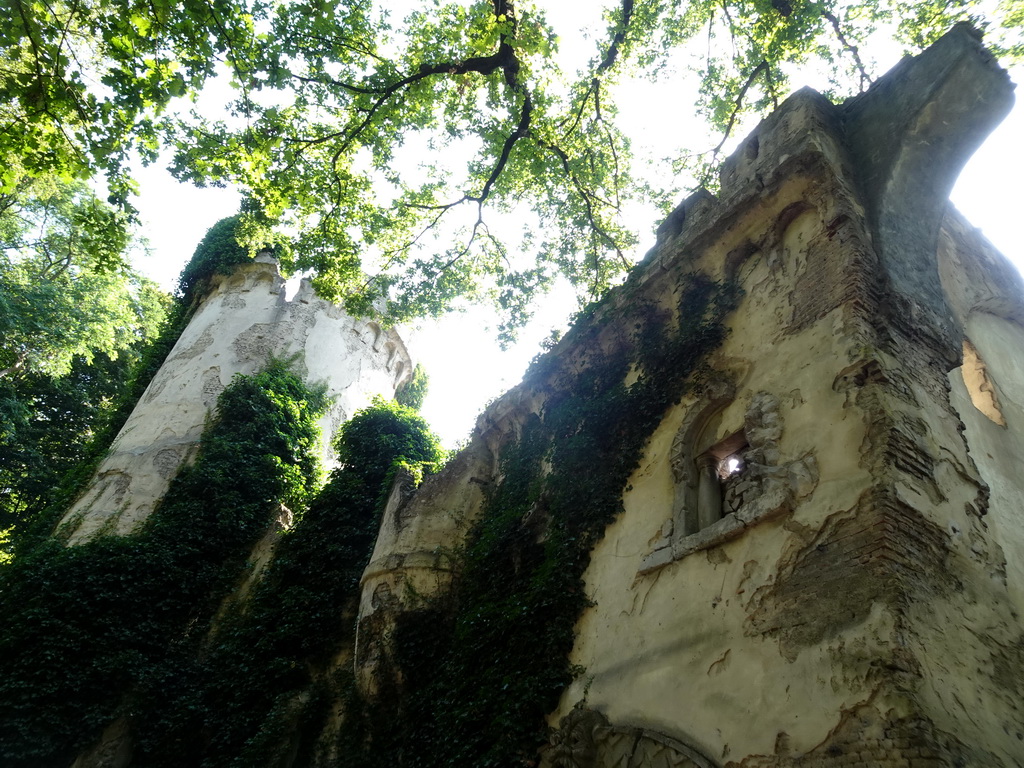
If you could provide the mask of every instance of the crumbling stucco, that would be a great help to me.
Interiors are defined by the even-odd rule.
[[[721,194],[696,193],[659,227],[657,244],[629,281],[651,306],[671,314],[677,281],[694,272],[740,283],[745,296],[728,321],[733,333],[708,359],[704,386],[667,411],[623,493],[624,512],[594,546],[585,578],[591,605],[578,620],[571,661],[584,670],[548,718],[554,734],[544,765],[690,765],[694,755],[720,766],[1010,766],[1024,763],[1020,704],[1009,691],[1024,675],[1021,643],[1024,608],[1024,525],[1020,468],[1024,455],[1024,289],[1003,260],[946,206],[946,193],[966,157],[1010,106],[1012,87],[970,29],[961,25],[921,58],[906,61],[863,96],[838,107],[808,89],[795,94],[753,132],[723,166]],[[451,472],[448,486],[413,498],[386,522],[364,585],[362,615],[368,635],[392,625],[379,613],[413,608],[375,599],[387,569],[393,585],[407,556],[466,529],[445,511],[478,515],[474,483],[497,479],[493,473]],[[483,468],[528,418],[544,409],[546,382],[529,380],[487,410],[470,452]],[[725,481],[723,517],[693,529],[701,466],[691,464],[715,446],[750,452],[751,476]],[[985,367],[985,386],[1004,423],[971,402],[972,380],[959,370],[966,338]],[[638,759],[638,733],[675,741],[693,752]],[[570,335],[552,353],[547,386],[580,357]],[[632,733],[627,747],[601,745],[611,732]],[[619,344],[613,324],[591,344]],[[614,293],[599,311],[613,318],[617,299]],[[423,539],[413,530],[424,514]]]
[[[410,359],[397,332],[350,317],[315,296],[306,280],[293,300],[287,301],[275,261],[259,256],[255,262],[237,267],[232,274],[215,276],[209,292],[117,437],[96,476],[64,518],[58,530],[74,544],[99,533],[126,534],[151,514],[179,469],[193,454],[219,394],[235,374],[256,372],[273,357],[293,358],[298,372],[310,383],[326,382],[331,407],[319,423],[324,437],[323,456],[329,458],[329,440],[341,423],[378,394],[391,394],[411,373]]]

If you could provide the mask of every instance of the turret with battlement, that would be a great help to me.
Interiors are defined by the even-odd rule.
[[[331,406],[321,420],[323,459],[329,460],[331,436],[356,410],[369,404],[374,395],[392,396],[398,386],[412,375],[412,361],[400,334],[371,321],[353,318],[338,307],[316,296],[309,281],[303,280],[296,295],[289,301],[276,261],[265,254],[225,275],[216,275],[195,314],[128,419],[88,487],[66,515],[58,529],[74,545],[101,533],[126,535],[150,515],[182,465],[191,459],[219,394],[236,374],[252,374],[273,358],[295,358],[294,367],[308,383],[326,384]]]

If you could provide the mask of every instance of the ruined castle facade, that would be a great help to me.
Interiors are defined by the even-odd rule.
[[[657,244],[626,285],[603,304],[588,334],[572,332],[554,349],[541,375],[531,376],[483,413],[471,444],[451,467],[410,497],[394,496],[364,579],[357,670],[370,693],[387,668],[374,644],[427,594],[451,590],[453,567],[442,554],[480,512],[487,487],[501,482],[500,451],[551,404],[546,400],[569,370],[584,366],[584,346],[613,349],[642,301],[672,314],[680,283],[699,275],[739,285],[744,295],[726,321],[732,333],[707,359],[700,382],[663,415],[622,495],[622,512],[593,547],[583,579],[591,604],[577,621],[571,659],[582,671],[548,718],[554,734],[540,764],[584,768],[659,766],[1010,766],[1024,764],[1024,420],[1024,287],[1016,271],[946,203],[963,162],[1010,107],[1012,86],[969,28],[957,27],[923,55],[903,63],[864,94],[838,106],[806,88],[792,96],[742,143],[722,169],[720,193],[692,195],[659,229]]]
[[[1024,296],[1020,275],[946,203],[962,163],[1010,108],[1013,87],[972,30],[961,25],[916,59],[908,59],[864,94],[837,106],[811,90],[798,91],[746,138],[722,169],[720,193],[696,193],[667,218],[650,255],[583,325],[567,335],[523,382],[485,410],[467,447],[443,471],[418,486],[401,477],[390,496],[372,557],[362,577],[356,646],[338,657],[371,702],[398,679],[387,651],[403,616],[458,589],[458,552],[506,476],[501,454],[550,410],[563,382],[585,369],[595,348],[611,355],[630,343],[639,305],[678,323],[680,287],[698,278],[737,287],[738,302],[725,319],[730,335],[708,353],[652,431],[621,494],[621,512],[592,544],[583,578],[589,604],[576,621],[570,660],[580,671],[548,716],[552,739],[535,760],[548,768],[628,768],[672,766],[1011,766],[1024,764]],[[255,264],[220,282],[144,397],[86,495],[67,516],[75,537],[127,532],[150,512],[176,468],[189,457],[215,395],[233,373],[252,371],[272,352],[300,351],[306,377],[330,382],[337,403],[327,420],[336,425],[373,391],[389,392],[408,373],[409,359],[393,333],[350,320],[304,293],[288,304],[271,264]],[[543,496],[522,517],[519,533],[537,543],[552,535]],[[634,365],[622,374],[630,382],[645,374]]]

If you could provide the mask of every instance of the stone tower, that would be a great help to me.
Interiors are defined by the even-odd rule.
[[[725,320],[730,329],[652,432],[621,495],[621,512],[592,545],[583,578],[590,602],[576,621],[570,660],[582,670],[548,718],[554,734],[540,764],[576,768],[660,766],[1024,766],[1024,472],[1024,285],[1012,267],[946,203],[962,164],[1012,104],[1012,85],[971,28],[959,25],[918,58],[906,60],[864,94],[837,106],[811,90],[798,91],[748,137],[722,168],[720,193],[696,193],[667,218],[645,263],[581,326],[569,333],[532,374],[485,412],[469,445],[447,470],[410,494],[396,487],[363,581],[356,672],[365,695],[406,683],[392,647],[395,627],[427,598],[448,595],[457,565],[453,547],[486,513],[487,497],[506,480],[502,452],[548,415],[595,347],[611,354],[636,343],[640,306],[677,318],[679,289],[699,276],[740,286],[743,298]],[[523,548],[549,537],[543,493],[508,539]],[[527,560],[510,558],[509,585]]]
[[[272,358],[296,358],[295,367],[307,383],[326,383],[331,407],[321,420],[324,459],[328,457],[331,435],[358,409],[368,405],[374,395],[393,396],[395,389],[412,375],[411,360],[402,338],[393,330],[349,316],[339,308],[315,296],[309,281],[304,279],[296,296],[289,301],[275,260],[259,255],[254,262],[237,266],[230,275],[216,275],[195,314],[134,409],[87,488],[64,518],[59,529],[75,544],[99,533],[126,534],[149,516],[181,466],[191,458],[219,394],[235,374],[252,374]]]

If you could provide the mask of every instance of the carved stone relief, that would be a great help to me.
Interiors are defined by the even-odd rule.
[[[613,726],[602,713],[578,705],[561,720],[558,728],[551,733],[549,744],[541,750],[540,768],[714,768],[716,763],[683,742],[644,728]]]

